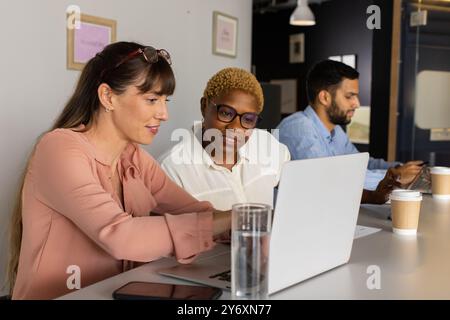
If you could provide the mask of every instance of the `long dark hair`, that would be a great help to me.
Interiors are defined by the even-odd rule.
[[[117,65],[131,53],[145,46],[131,42],[118,42],[109,45],[88,62],[82,71],[75,90],[62,111],[49,131],[59,128],[75,128],[84,124],[83,132],[89,130],[92,126],[98,113],[100,106],[97,90],[100,84],[105,83],[117,94],[121,94],[131,85],[136,85],[141,93],[145,93],[153,89],[158,85],[158,93],[164,95],[172,95],[175,89],[175,79],[171,66],[163,57],[159,57],[158,61],[154,63],[147,62],[142,55],[138,55],[134,58],[128,60],[124,63]],[[17,274],[22,237],[22,192],[29,161],[32,157],[33,151],[22,174],[12,215],[10,230],[10,252],[8,268],[8,279],[11,295]]]

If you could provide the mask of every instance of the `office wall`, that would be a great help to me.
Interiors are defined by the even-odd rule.
[[[366,8],[374,2],[371,0],[332,0],[317,4],[311,4],[310,7],[316,18],[316,25],[308,27],[289,26],[289,20],[292,10],[284,10],[262,14],[254,13],[253,24],[254,35],[253,39],[252,62],[255,66],[256,74],[260,80],[267,81],[274,79],[297,79],[298,89],[298,109],[303,110],[308,104],[306,94],[305,83],[307,70],[315,63],[332,55],[351,54],[357,54],[357,68],[360,73],[360,99],[362,105],[370,105],[371,93],[372,31],[366,28],[367,17]],[[289,63],[289,35],[298,33],[305,33],[305,63]]]
[[[7,253],[7,229],[18,178],[37,136],[49,127],[70,95],[80,72],[66,70],[66,29],[65,12],[68,5],[74,4],[79,5],[83,13],[117,20],[117,40],[136,41],[166,49],[171,53],[177,81],[177,88],[169,108],[170,120],[162,126],[160,133],[148,150],[156,157],[173,144],[169,140],[170,133],[174,128],[190,127],[193,121],[200,119],[199,102],[203,87],[210,76],[223,67],[236,66],[250,70],[251,46],[252,0],[132,0],[128,1],[110,0],[45,0],[33,1],[25,0],[7,1],[0,1],[1,20],[0,27],[1,48],[0,53],[0,145],[1,151],[0,182],[0,295],[6,291],[3,287]],[[237,54],[235,59],[212,55],[212,13],[215,9],[239,18]]]

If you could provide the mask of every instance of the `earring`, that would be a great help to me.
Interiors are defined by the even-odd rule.
[[[106,106],[105,108],[105,112],[108,113],[112,110],[110,108],[109,110]]]

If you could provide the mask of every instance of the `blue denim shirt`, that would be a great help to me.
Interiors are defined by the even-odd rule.
[[[286,145],[290,151],[292,160],[316,158],[352,154],[359,152],[349,139],[347,135],[342,128],[338,125],[330,132],[322,122],[312,107],[308,106],[304,111],[297,112],[282,120],[282,122],[278,125],[280,142]],[[387,162],[382,159],[369,158],[368,169],[365,186],[366,189],[375,189],[379,182],[384,176],[387,169],[398,164],[398,162]]]

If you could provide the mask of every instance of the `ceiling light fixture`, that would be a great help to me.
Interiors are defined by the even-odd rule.
[[[308,5],[308,0],[298,0],[296,9],[293,12],[290,17],[290,23],[291,25],[300,26],[311,26],[316,24],[315,19],[315,17]]]

